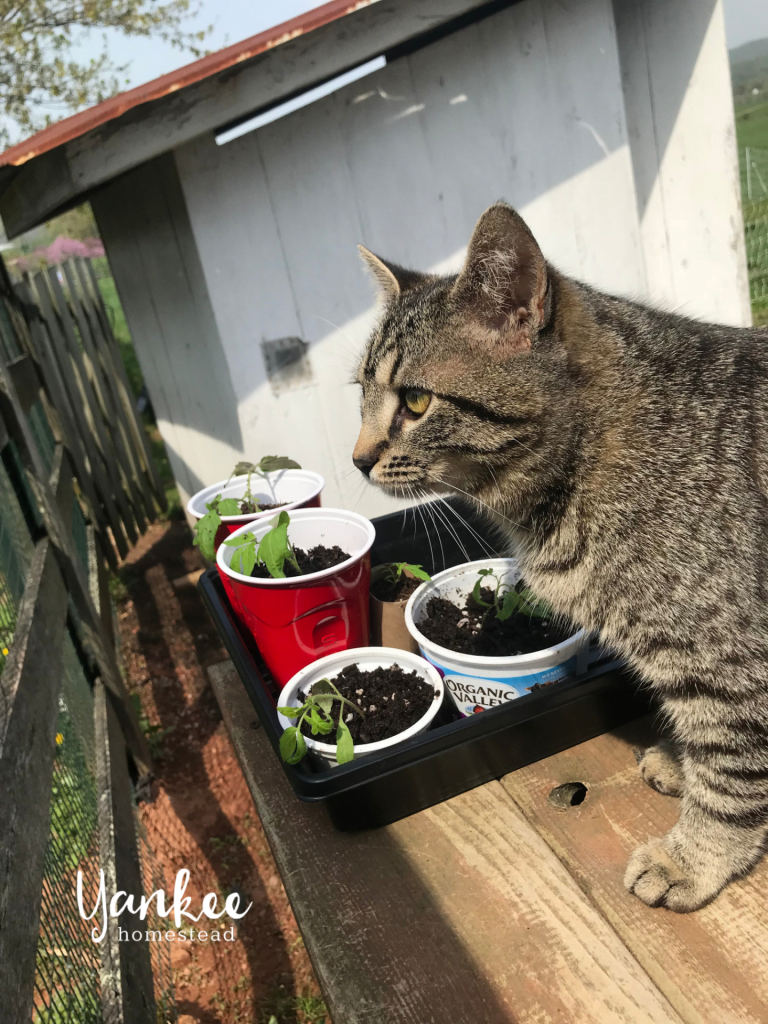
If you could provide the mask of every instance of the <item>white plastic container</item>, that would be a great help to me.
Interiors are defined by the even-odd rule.
[[[474,588],[480,569],[490,568],[499,573],[506,584],[513,585],[521,578],[517,560],[510,558],[497,558],[465,563],[436,574],[431,581],[423,583],[411,596],[405,609],[406,626],[418,644],[421,654],[439,670],[459,712],[465,717],[529,694],[535,686],[563,679],[586,669],[589,649],[589,636],[583,629],[554,647],[520,656],[498,657],[484,657],[458,653],[439,646],[426,638],[418,628],[426,613],[426,606],[432,597],[442,597],[461,606]]]
[[[279,511],[287,511],[312,504],[319,505],[319,496],[324,486],[325,480],[319,473],[302,469],[285,469],[262,475],[254,472],[251,476],[251,492],[259,504],[284,504],[282,509],[220,517],[230,532],[242,524],[273,516]],[[247,486],[247,475],[240,475],[204,488],[191,497],[187,506],[187,512],[197,520],[206,515],[206,506],[218,493],[223,498],[242,499]]]
[[[326,656],[300,670],[282,690],[277,702],[279,707],[300,706],[299,691],[307,692],[315,682],[325,678],[333,679],[348,665],[358,665],[362,671],[383,667],[387,668],[396,664],[406,671],[417,671],[419,675],[434,687],[436,697],[429,709],[420,719],[406,730],[391,738],[369,744],[355,744],[354,760],[385,750],[426,731],[440,708],[444,694],[444,684],[439,672],[429,662],[415,654],[393,648],[371,647],[362,647]],[[309,753],[320,757],[331,765],[336,766],[336,745],[305,736]],[[278,719],[283,730],[296,723],[278,713]]]

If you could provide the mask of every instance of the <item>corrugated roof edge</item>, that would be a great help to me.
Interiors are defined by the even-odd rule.
[[[377,2],[377,0],[333,0],[327,3],[254,36],[202,58],[174,71],[71,116],[48,127],[0,154],[0,167],[20,166],[33,158],[58,147],[122,115],[133,108],[170,94],[209,77],[313,30]]]

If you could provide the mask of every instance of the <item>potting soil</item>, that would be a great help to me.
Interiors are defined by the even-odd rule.
[[[345,667],[332,681],[342,695],[353,702],[363,711],[363,716],[348,705],[343,706],[344,719],[356,744],[372,743],[395,736],[417,722],[427,711],[437,697],[434,688],[415,671],[406,671],[396,664],[386,668],[380,667],[370,670],[362,670],[356,665]],[[306,721],[302,726],[302,733],[318,741],[335,744],[336,740],[335,728],[330,734],[313,736]],[[338,724],[341,702],[335,699],[331,711],[334,724]],[[300,692],[299,699],[304,701],[307,694]]]
[[[370,592],[374,597],[383,602],[395,602],[406,600],[421,585],[422,581],[416,578],[401,575],[400,580],[393,586],[385,579],[378,580],[371,584]]]
[[[352,557],[337,545],[329,548],[323,545],[318,545],[306,551],[299,548],[294,548],[294,553],[302,572],[297,572],[294,566],[286,559],[283,568],[286,578],[292,578],[321,571],[336,566]],[[272,578],[265,564],[256,564],[250,576],[258,578]]]
[[[501,657],[516,656],[546,649],[561,643],[574,633],[574,628],[553,623],[549,618],[540,618],[514,613],[504,621],[498,619],[494,610],[479,607],[470,593],[461,607],[444,598],[434,597],[426,605],[426,617],[418,623],[418,628],[425,637],[440,646],[458,653],[488,657]],[[493,603],[493,592],[488,588],[481,588],[482,600]]]

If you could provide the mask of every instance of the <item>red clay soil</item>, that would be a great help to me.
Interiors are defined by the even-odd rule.
[[[234,942],[169,944],[179,1024],[322,1024],[327,1020],[317,984],[295,920],[204,670],[227,657],[193,582],[179,580],[203,566],[185,523],[156,524],[132,551],[120,571],[129,595],[118,603],[118,622],[129,687],[139,695],[155,756],[155,776],[149,801],[140,804],[140,815],[169,893],[178,869],[187,867],[191,873],[188,890],[194,910],[209,891],[225,896],[235,890],[254,906],[239,924]]]

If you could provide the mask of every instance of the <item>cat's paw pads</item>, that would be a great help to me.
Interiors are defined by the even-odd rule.
[[[675,797],[680,797],[684,789],[684,781],[680,765],[664,746],[653,746],[641,751],[635,751],[638,762],[638,766],[641,777],[648,786],[660,794]]]
[[[711,900],[718,890],[711,891],[710,887],[706,887],[671,857],[660,840],[654,840],[636,849],[630,858],[625,875],[624,884],[627,890],[652,908],[662,906],[679,913],[691,912],[698,909]]]

